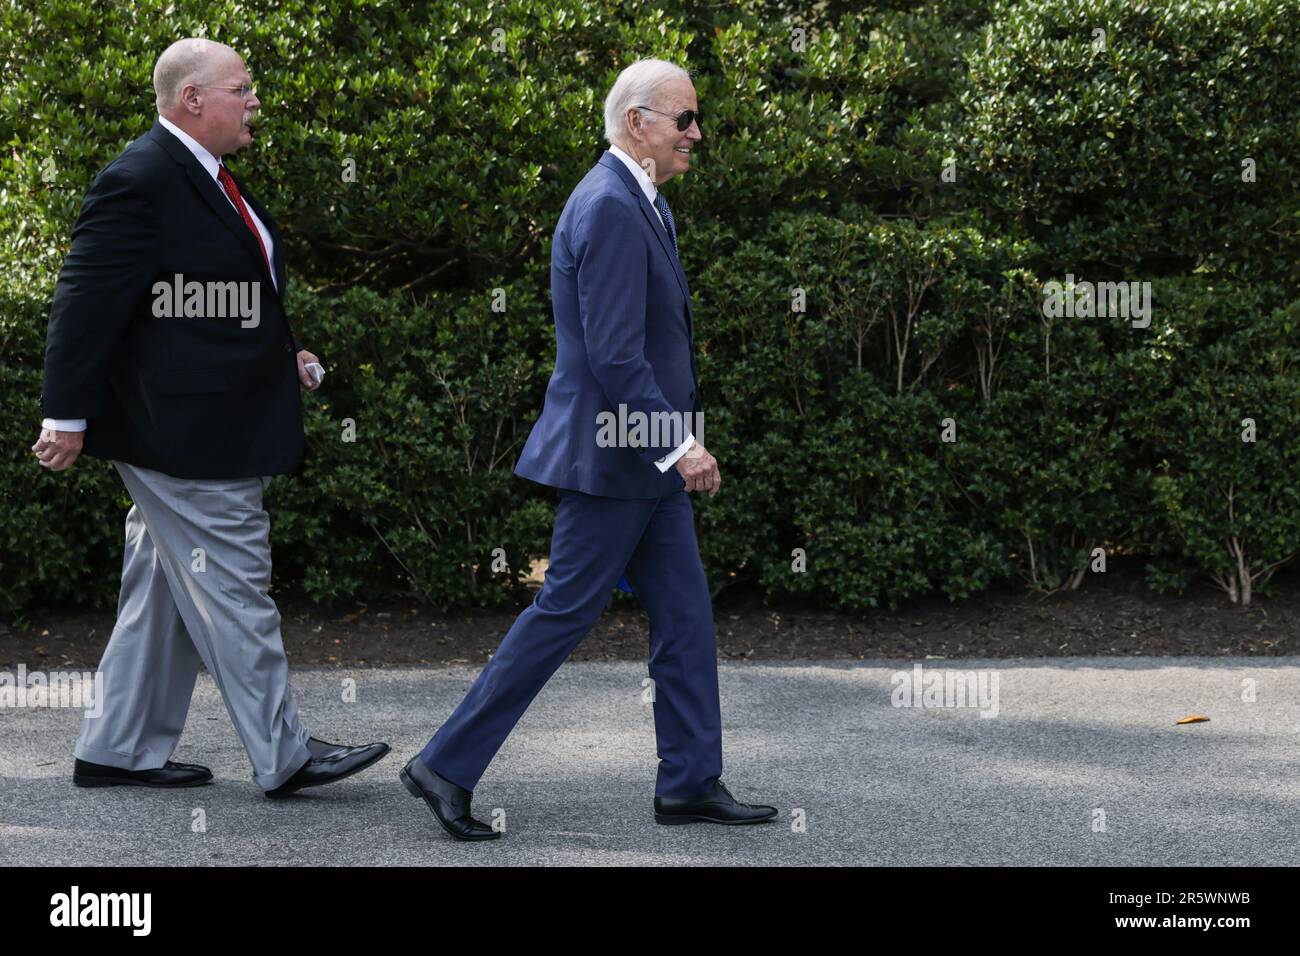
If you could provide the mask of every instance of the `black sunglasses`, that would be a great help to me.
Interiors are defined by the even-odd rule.
[[[675,116],[677,129],[681,131],[687,130],[693,122],[699,123],[701,119],[701,114],[699,110],[686,110]],[[643,106],[638,106],[637,109],[643,109],[663,115],[668,116],[674,115]]]

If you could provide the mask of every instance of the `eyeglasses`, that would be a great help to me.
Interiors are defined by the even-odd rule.
[[[675,116],[677,129],[681,131],[687,130],[693,122],[699,123],[701,119],[701,114],[699,110],[685,110]],[[674,116],[645,106],[638,106],[636,108],[645,110],[667,116]]]
[[[244,85],[239,87],[221,86],[216,86],[203,84],[199,85],[208,88],[227,90],[237,93],[241,99],[246,101],[254,92],[254,88],[249,85]]]

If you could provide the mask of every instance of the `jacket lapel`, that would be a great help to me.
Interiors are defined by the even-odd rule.
[[[236,211],[219,184],[207,172],[187,147],[159,123],[155,123],[149,135],[165,149],[184,169],[192,184],[220,221],[225,226],[253,257],[263,275],[269,280],[271,277],[256,237]],[[273,226],[263,215],[261,208],[254,206],[271,233],[278,251],[282,248]],[[273,282],[271,293],[280,295]],[[248,204],[248,198],[240,185],[241,194]]]
[[[271,252],[272,264],[275,270],[275,290],[284,289],[284,260],[282,240],[275,220],[247,189],[243,183],[232,171],[232,175],[243,199],[266,227],[272,239],[273,247]],[[262,259],[260,248],[256,248],[258,259]],[[245,232],[249,231],[245,225]]]
[[[600,158],[599,164],[615,172],[633,195],[637,198],[642,212],[658,239],[660,247],[672,268],[687,302],[688,318],[688,330],[692,323],[689,288],[678,257],[674,251],[665,225],[660,222],[659,215],[647,198],[633,175],[621,161],[607,150]]]

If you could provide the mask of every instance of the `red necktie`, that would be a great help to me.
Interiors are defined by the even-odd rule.
[[[218,180],[233,203],[241,217],[256,239],[265,261],[267,262],[268,271],[274,274],[260,233],[247,208],[232,176],[223,164],[218,165]]]

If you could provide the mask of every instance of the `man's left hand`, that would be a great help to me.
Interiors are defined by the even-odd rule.
[[[316,390],[319,386],[305,367],[308,363],[319,363],[318,357],[304,349],[297,352],[297,362],[298,376],[301,386],[310,392]]]

